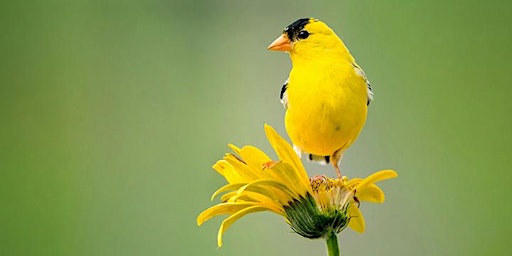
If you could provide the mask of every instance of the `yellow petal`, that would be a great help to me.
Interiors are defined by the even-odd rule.
[[[224,160],[233,167],[233,171],[241,177],[243,182],[249,182],[256,179],[261,178],[262,178],[261,171],[261,170],[253,168],[234,155],[233,154],[229,154],[224,157]]]
[[[239,193],[238,195],[238,191],[232,191],[222,195],[221,200],[223,202],[243,202],[241,201],[252,202],[265,203],[269,201],[274,202],[269,198],[261,194],[249,191],[244,191],[244,193],[240,195]]]
[[[218,195],[223,192],[231,190],[237,190],[246,185],[248,183],[232,183],[234,184],[229,184],[225,185],[214,192],[210,199],[212,201]]]
[[[295,194],[283,184],[275,180],[258,180],[248,184],[242,187],[238,190],[238,194],[242,194],[245,190],[255,192],[268,197],[272,199],[277,202],[284,204],[288,203],[293,198],[298,198]]]
[[[202,212],[197,218],[197,225],[201,225],[206,221],[215,216],[222,214],[232,214],[238,212],[243,209],[255,205],[255,203],[251,203],[246,202],[242,203],[222,203],[211,207]]]
[[[257,200],[246,194],[242,195],[238,195],[237,191],[232,191],[224,194],[220,197],[221,202],[237,202],[242,201],[253,202],[257,202],[260,200]]]
[[[224,177],[228,183],[237,183],[245,181],[247,179],[242,178],[242,176],[234,169],[232,165],[227,162],[227,161],[223,159],[218,161],[213,165],[213,169],[215,169],[220,175],[224,176]]]
[[[290,164],[283,162],[279,162],[272,166],[272,168],[268,170],[270,176],[284,184],[288,188],[295,192],[296,195],[304,195],[307,191],[310,186],[308,181],[307,188],[305,187],[301,179],[302,179],[293,168]]]
[[[349,188],[353,188],[355,186],[363,180],[362,178],[353,178],[351,179],[345,183],[345,186]]]
[[[230,226],[232,224],[237,220],[242,217],[249,213],[268,210],[266,207],[260,206],[251,206],[253,207],[248,207],[237,212],[232,215],[224,220],[221,225],[218,232],[218,238],[217,236],[218,242],[218,247],[222,247],[222,236],[223,234]]]
[[[224,174],[228,168],[233,168],[224,160],[219,160],[212,166],[218,173],[224,176]]]
[[[356,196],[359,200],[360,201],[366,201],[376,203],[383,203],[385,199],[384,193],[383,192],[379,187],[372,183],[368,183],[367,185],[356,191]]]
[[[391,170],[381,170],[383,171],[379,171],[367,177],[358,184],[356,189],[358,189],[365,186],[365,185],[369,183],[374,183],[383,180],[397,177],[397,173],[395,171]]]
[[[295,170],[302,186],[310,191],[310,183],[309,178],[299,158],[296,153],[290,145],[269,125],[265,124],[265,131],[268,139],[271,145],[274,149],[280,160],[286,162],[292,166],[293,170]]]
[[[365,223],[364,218],[361,211],[359,209],[355,203],[351,203],[348,209],[348,215],[350,219],[349,226],[352,230],[357,231],[355,232],[363,233],[365,229]]]
[[[264,163],[270,162],[271,160],[264,152],[257,148],[253,146],[245,146],[241,149],[238,148],[233,145],[229,145],[232,150],[247,164],[256,169],[261,169]]]

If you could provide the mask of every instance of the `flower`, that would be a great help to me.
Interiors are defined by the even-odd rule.
[[[197,218],[197,224],[201,225],[212,217],[223,214],[229,215],[221,224],[217,235],[218,247],[222,247],[222,235],[234,222],[247,214],[262,211],[271,211],[284,217],[287,222],[296,233],[308,238],[315,238],[324,237],[332,232],[338,233],[348,226],[357,232],[363,232],[365,227],[363,216],[358,207],[360,202],[365,201],[383,203],[385,194],[374,183],[381,180],[397,177],[396,171],[386,170],[375,173],[364,179],[356,178],[350,180],[346,177],[335,179],[319,176],[310,179],[299,158],[291,146],[271,127],[265,124],[265,130],[268,140],[278,156],[279,161],[273,161],[263,152],[254,146],[245,146],[241,149],[233,145],[229,145],[235,154],[227,154],[212,167],[224,177],[228,184],[217,190],[212,196],[212,200],[222,193],[220,203],[205,210]]]

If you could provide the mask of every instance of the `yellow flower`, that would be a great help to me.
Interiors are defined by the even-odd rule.
[[[304,237],[313,238],[325,237],[328,232],[340,233],[347,225],[358,232],[364,232],[364,219],[358,207],[359,201],[384,202],[384,194],[374,183],[381,180],[392,178],[397,176],[395,172],[391,170],[380,171],[364,179],[357,178],[349,180],[345,177],[338,179],[331,179],[323,176],[315,177],[310,180],[300,160],[292,148],[272,127],[265,125],[266,135],[280,160],[274,162],[262,151],[252,146],[246,146],[240,149],[235,146],[229,145],[236,154],[227,154],[223,159],[219,161],[212,167],[227,179],[228,184],[217,190],[212,196],[212,200],[218,195],[223,194],[220,198],[222,202],[203,211],[197,218],[197,224],[200,225],[212,217],[223,214],[229,215],[222,223],[218,232],[218,247],[222,246],[222,235],[235,221],[247,214],[260,211],[270,211],[283,216],[294,231]]]

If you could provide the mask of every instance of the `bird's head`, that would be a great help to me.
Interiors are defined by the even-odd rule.
[[[297,55],[310,54],[314,52],[328,52],[333,49],[337,49],[344,48],[343,44],[339,38],[332,29],[328,27],[325,23],[317,19],[311,18],[303,18],[297,20],[285,28],[280,36],[269,45],[267,49],[272,50],[290,52],[291,55]]]

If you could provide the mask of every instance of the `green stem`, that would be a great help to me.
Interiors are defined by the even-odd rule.
[[[338,256],[340,255],[337,237],[335,232],[332,230],[328,232],[326,236],[326,240],[327,246],[328,256]]]

